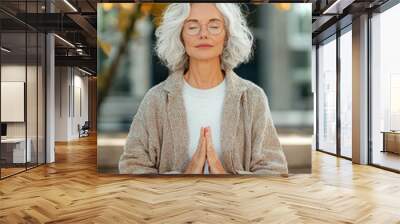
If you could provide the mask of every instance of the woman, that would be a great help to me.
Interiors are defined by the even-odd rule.
[[[237,4],[227,3],[176,3],[168,6],[163,15],[163,20],[156,32],[157,41],[156,46],[157,53],[171,73],[167,79],[149,90],[145,95],[132,122],[125,147],[119,163],[120,173],[135,174],[256,174],[288,175],[287,163],[271,118],[267,97],[262,89],[250,81],[240,78],[232,69],[241,63],[248,61],[252,52],[253,37]]]

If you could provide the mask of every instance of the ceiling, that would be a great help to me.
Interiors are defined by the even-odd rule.
[[[0,19],[2,34],[2,45],[13,50],[7,55],[9,60],[16,61],[26,55],[30,58],[35,55],[37,45],[29,44],[25,53],[25,35],[18,35],[18,33],[25,32],[26,28],[30,32],[53,32],[57,35],[55,39],[55,47],[56,65],[69,65],[78,66],[96,75],[96,38],[97,14],[96,10],[97,0],[47,0],[47,8],[44,0],[0,0]],[[28,43],[34,37],[28,34]],[[48,13],[51,9],[52,13]]]
[[[319,43],[321,41],[336,33],[336,31],[342,29],[347,26],[351,24],[353,17],[356,17],[363,13],[372,12],[384,4],[391,0],[311,0],[313,5],[312,28],[313,44]]]

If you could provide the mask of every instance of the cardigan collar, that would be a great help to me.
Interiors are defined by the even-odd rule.
[[[190,161],[191,159],[188,148],[189,143],[188,128],[186,113],[182,92],[184,82],[183,77],[183,71],[179,70],[170,74],[166,81],[164,88],[168,93],[167,96],[167,116],[172,134],[176,165],[175,169],[184,170]],[[231,70],[227,70],[225,74],[226,85],[221,122],[220,135],[222,157],[221,161],[227,172],[236,173],[236,170],[242,168],[235,168],[233,159],[234,139],[237,132],[240,118],[241,100],[242,92],[247,89],[246,83],[236,73]],[[181,163],[177,163],[177,161],[181,161]]]

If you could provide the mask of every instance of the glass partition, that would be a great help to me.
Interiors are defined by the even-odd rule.
[[[37,142],[37,126],[38,128],[37,122],[38,122],[37,118],[38,114],[37,107],[37,96],[38,90],[37,85],[38,67],[37,69],[38,57],[37,44],[38,38],[37,33],[30,30],[27,34],[27,50],[28,54],[27,69],[27,96],[26,100],[27,122],[27,150],[31,152],[29,154],[30,158],[27,162],[27,167],[29,168],[37,165],[37,150],[38,146]]]
[[[27,13],[38,13],[43,12],[44,1],[0,1],[0,7],[15,10],[10,14],[6,14],[0,11],[0,43],[1,51],[0,62],[1,100],[0,110],[1,132],[0,157],[0,179],[4,178],[37,166],[37,165],[45,163],[45,71],[44,67],[46,55],[45,48],[45,35],[34,27],[22,22],[26,20]]]
[[[45,147],[46,147],[45,142],[45,99],[46,99],[45,95],[46,91],[45,92],[46,87],[45,80],[46,82],[45,75],[45,67],[46,61],[45,63],[46,58],[45,45],[46,43],[45,34],[41,33],[38,33],[38,50],[37,81],[37,117],[37,161],[38,165],[45,163],[46,154]]]
[[[27,36],[25,31],[20,32],[2,32],[1,37],[2,54],[1,59],[1,114],[2,130],[1,148],[2,168],[1,173],[3,178],[25,170],[26,168],[26,162],[30,162],[31,151],[29,149],[26,139],[27,128],[26,121],[26,92],[27,88],[26,83],[27,68],[26,63],[27,57],[26,38]]]

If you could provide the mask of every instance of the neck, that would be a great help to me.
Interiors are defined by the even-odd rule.
[[[184,75],[185,80],[192,86],[196,88],[203,89],[213,88],[219,84],[224,80],[224,74],[221,69],[219,57],[215,59],[207,60],[203,60],[189,59],[189,67],[188,71]]]

